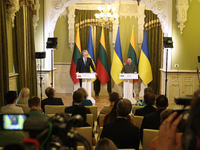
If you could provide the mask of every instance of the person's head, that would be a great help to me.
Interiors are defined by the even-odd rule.
[[[125,117],[127,117],[131,111],[132,107],[130,100],[126,99],[121,99],[117,104],[117,110],[118,116]]]
[[[155,95],[148,92],[144,95],[144,101],[147,107],[148,106],[154,105],[155,101]]]
[[[156,99],[156,106],[158,110],[162,110],[163,108],[163,110],[167,108],[168,106],[168,98],[167,97],[163,95],[159,95]]]
[[[32,109],[40,109],[40,98],[36,96],[32,96],[34,97],[29,98],[28,102],[28,106]]]
[[[87,92],[84,88],[81,87],[77,90],[79,90],[83,93],[84,97],[85,100],[88,96],[88,93]]]
[[[75,107],[72,113],[72,116],[79,115],[81,115],[85,123],[86,121],[86,110],[84,106],[82,105],[78,105],[80,106]]]
[[[146,93],[148,92],[154,94],[152,88],[150,87],[148,87],[144,89],[144,96],[145,94]]]
[[[119,98],[119,94],[117,92],[113,92],[109,95],[109,99],[111,103],[115,103]]]
[[[7,104],[11,104],[15,103],[18,96],[16,91],[7,91],[9,92],[5,93],[5,99],[7,103]]]
[[[107,138],[104,138],[100,139],[97,143],[95,147],[95,150],[117,150],[117,149],[116,145],[109,139]]]
[[[23,88],[22,88],[19,95],[19,99],[24,99],[28,100],[30,97],[30,89],[25,87]]]
[[[130,65],[132,62],[132,58],[130,57],[127,58],[127,63]]]
[[[88,51],[87,50],[83,50],[82,53],[83,57],[86,58],[88,57]]]
[[[74,103],[76,103],[80,104],[84,99],[84,95],[82,91],[78,90],[74,92],[73,95],[73,99]]]
[[[166,118],[167,120],[168,116],[170,116],[173,112],[173,110],[171,109],[167,109],[163,111],[162,111],[160,115],[161,120],[161,124]]]
[[[45,91],[46,96],[49,97],[54,97],[55,95],[55,90],[51,87],[47,87]]]

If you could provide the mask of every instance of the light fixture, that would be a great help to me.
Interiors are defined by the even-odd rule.
[[[118,14],[117,14],[113,12],[117,9],[113,6],[113,8],[111,5],[107,5],[103,7],[101,6],[99,6],[98,9],[100,12],[100,13],[95,14],[95,16],[99,21],[102,25],[112,25],[113,21],[117,19],[118,18]]]
[[[141,0],[134,0],[132,1],[137,1],[139,7],[139,5]]]

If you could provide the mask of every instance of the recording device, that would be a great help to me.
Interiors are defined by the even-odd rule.
[[[30,137],[22,141],[21,147],[20,150],[34,150],[38,149],[59,150],[76,150],[77,142],[79,142],[83,143],[86,149],[87,150],[91,150],[91,147],[88,141],[82,136],[76,132],[75,127],[79,126],[84,123],[83,122],[83,118],[79,115],[74,116],[70,118],[69,115],[67,115],[63,113],[64,114],[57,114],[54,116],[50,118],[33,117],[31,116],[26,119],[24,123],[23,129],[24,131],[28,131]],[[16,144],[12,144],[7,146],[15,148]]]
[[[1,129],[4,130],[23,130],[23,126],[24,122],[27,118],[27,115],[23,114],[1,114]]]

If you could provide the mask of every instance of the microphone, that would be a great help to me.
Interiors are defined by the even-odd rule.
[[[199,71],[198,67],[197,66],[196,69],[198,73]]]

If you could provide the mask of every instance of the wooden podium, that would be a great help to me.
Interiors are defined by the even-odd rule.
[[[82,79],[82,86],[88,93],[88,99],[90,99],[91,100],[93,104],[95,104],[95,100],[92,98],[91,93],[91,79],[95,79],[96,77],[96,73],[76,73],[77,80],[78,79]]]
[[[125,73],[123,74],[119,74],[119,79],[123,79],[124,80],[123,83],[123,98],[126,98],[130,100],[132,104],[135,104],[137,102],[133,96],[133,79],[138,79],[138,74],[136,73]]]

